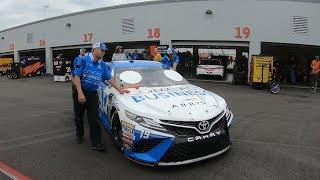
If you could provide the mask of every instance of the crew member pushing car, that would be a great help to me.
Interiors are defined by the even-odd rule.
[[[102,61],[103,56],[104,56],[107,49],[105,45],[101,42],[97,42],[92,46],[93,52],[86,56],[80,61],[75,64],[74,75],[74,83],[76,87],[78,94],[78,101],[84,105],[87,112],[91,143],[92,145],[92,150],[96,150],[103,151],[104,147],[101,143],[101,130],[100,126],[98,122],[98,103],[99,103],[97,91],[99,83],[103,81],[107,80],[110,84],[113,87],[122,94],[124,93],[128,93],[129,91],[117,85],[115,80],[108,69],[106,63]]]

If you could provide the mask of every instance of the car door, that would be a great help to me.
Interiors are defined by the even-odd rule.
[[[112,108],[112,101],[114,93],[113,94],[113,89],[110,84],[106,81],[102,82],[100,82],[98,91],[99,101],[99,106],[100,110],[108,116],[109,119],[110,117],[110,112]]]

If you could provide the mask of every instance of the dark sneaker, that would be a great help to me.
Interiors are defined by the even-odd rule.
[[[81,136],[77,136],[77,142],[78,144],[82,144],[83,140],[83,137]]]
[[[105,149],[103,145],[101,144],[96,144],[98,145],[94,145],[90,148],[93,150],[100,151],[104,151]]]

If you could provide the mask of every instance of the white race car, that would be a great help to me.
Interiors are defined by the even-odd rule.
[[[108,67],[119,85],[129,88],[130,93],[122,95],[113,88],[103,82],[99,86],[99,114],[102,124],[110,133],[114,138],[115,144],[123,153],[128,158],[139,163],[147,165],[157,165],[161,166],[170,165],[178,165],[190,163],[210,158],[226,152],[230,147],[230,138],[228,130],[233,121],[233,115],[225,100],[219,96],[213,93],[190,84],[177,72],[163,69],[161,63],[149,61],[118,61],[116,62],[108,63]]]
[[[224,76],[224,66],[222,65],[220,60],[216,59],[211,59],[209,60],[205,59],[207,60],[202,60],[200,64],[198,65],[196,70],[197,76],[202,75],[219,76],[217,77],[223,78]]]

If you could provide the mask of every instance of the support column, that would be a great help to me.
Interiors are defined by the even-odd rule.
[[[46,73],[49,74],[53,74],[53,68],[52,53],[52,49],[50,47],[46,47],[45,49],[45,53],[46,69]]]
[[[251,63],[252,55],[259,55],[261,52],[261,42],[259,41],[252,41],[250,42],[249,55],[248,70],[248,82],[250,81],[251,67]]]
[[[171,40],[161,40],[160,43],[160,45],[169,45],[169,47],[172,47],[172,43]]]
[[[20,58],[19,53],[17,50],[14,50],[14,61],[15,63],[19,63],[20,62]]]

